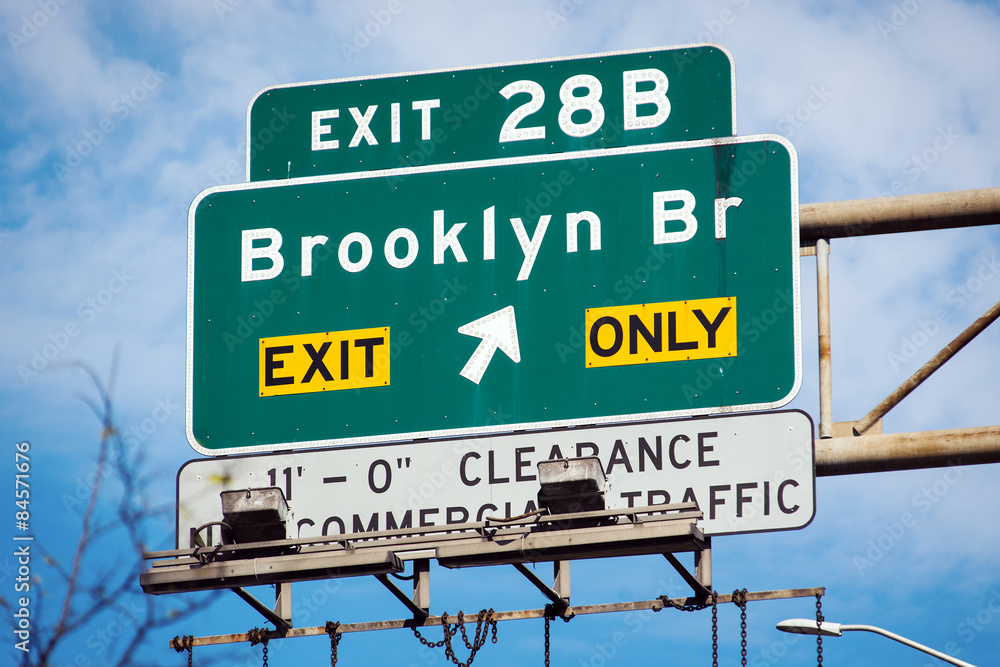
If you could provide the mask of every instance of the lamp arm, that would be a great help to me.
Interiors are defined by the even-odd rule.
[[[958,659],[881,628],[868,625],[856,625],[841,624],[840,631],[864,631],[878,634],[933,656],[948,663],[962,667],[976,667],[970,663]]]

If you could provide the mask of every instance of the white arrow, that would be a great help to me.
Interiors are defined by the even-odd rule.
[[[495,352],[499,348],[516,363],[520,363],[520,355],[514,309],[511,305],[458,328],[459,333],[483,339],[460,372],[461,376],[465,377],[475,383],[479,383]]]

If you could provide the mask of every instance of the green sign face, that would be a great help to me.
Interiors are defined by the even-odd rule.
[[[701,45],[494,65],[457,70],[443,70],[278,86],[262,90],[248,109],[248,181],[284,179],[481,160],[731,136],[735,134],[733,59],[719,46]]]
[[[796,158],[793,148],[781,137],[759,136],[551,155],[378,173],[226,186],[207,190],[193,202],[189,220],[188,437],[199,453],[225,454],[648,419],[778,407],[792,399],[800,383]]]

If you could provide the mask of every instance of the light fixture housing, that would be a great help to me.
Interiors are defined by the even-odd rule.
[[[796,634],[802,634],[815,636],[819,635],[824,636],[842,636],[841,624],[824,621],[819,623],[814,619],[788,619],[777,624],[776,628],[781,631]]]
[[[229,526],[229,531],[223,531],[223,543],[243,544],[287,539],[287,521],[290,511],[282,490],[278,486],[224,491],[220,493],[224,522]]]
[[[550,514],[568,514],[605,509],[606,476],[598,456],[559,459],[537,462],[537,469],[540,488],[538,495],[538,508],[547,508]]]

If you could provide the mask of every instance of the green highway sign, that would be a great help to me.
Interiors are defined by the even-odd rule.
[[[794,150],[785,138],[765,135],[527,157],[211,188],[194,200],[189,217],[187,437],[198,452],[218,455],[700,415],[778,407],[792,399],[801,381],[798,281],[797,165]]]
[[[732,57],[722,47],[704,44],[411,73],[272,86],[257,94],[248,108],[247,175],[248,181],[274,180],[470,161],[731,136],[735,134],[735,95]]]

